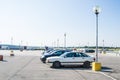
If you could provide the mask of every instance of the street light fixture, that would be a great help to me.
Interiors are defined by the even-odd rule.
[[[95,14],[96,14],[96,62],[98,62],[98,14],[100,13],[100,9],[99,6],[95,6],[93,9]]]

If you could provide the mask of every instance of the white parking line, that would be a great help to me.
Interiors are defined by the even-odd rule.
[[[98,72],[106,76],[107,77],[111,78],[113,80],[118,80],[114,78],[113,77],[106,74],[102,72]]]
[[[103,72],[97,71],[88,71],[88,70],[85,72],[89,72],[101,74],[107,77],[112,79],[113,80],[118,80],[114,78],[113,77],[108,75]],[[107,71],[114,71],[112,70],[104,70]]]

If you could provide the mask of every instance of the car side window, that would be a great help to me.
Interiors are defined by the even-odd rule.
[[[67,57],[75,57],[75,53],[70,53],[65,56]]]
[[[81,53],[81,56],[84,57],[89,57],[89,56],[83,53]]]
[[[80,53],[76,53],[76,57],[82,57]]]

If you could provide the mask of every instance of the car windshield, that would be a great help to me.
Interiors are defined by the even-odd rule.
[[[55,53],[55,50],[51,50],[50,52],[49,50],[49,54],[53,53],[54,51]]]
[[[55,50],[50,53],[53,54],[58,51]]]
[[[65,52],[65,53],[60,56],[63,57],[70,52]]]

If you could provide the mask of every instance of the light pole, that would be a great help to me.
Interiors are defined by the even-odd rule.
[[[103,41],[103,53],[104,51],[104,39]]]
[[[57,48],[59,48],[59,39],[57,39]]]
[[[13,37],[11,37],[11,45],[13,45]]]
[[[66,50],[66,32],[64,35],[64,47]]]
[[[98,62],[98,15],[100,11],[100,10],[99,6],[96,6],[92,9],[94,9],[94,13],[96,14],[96,62]]]

